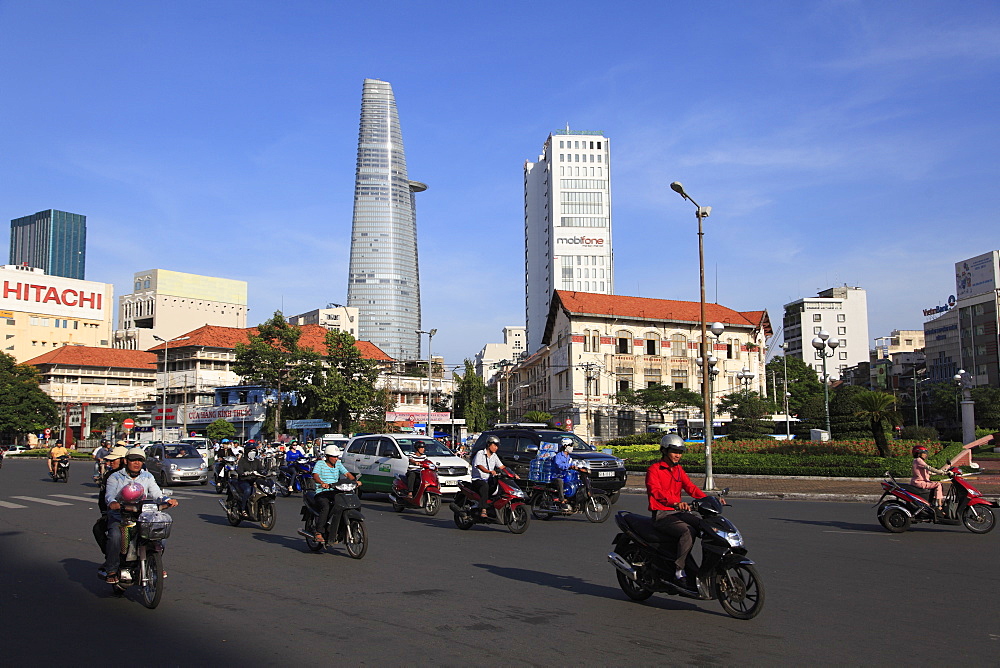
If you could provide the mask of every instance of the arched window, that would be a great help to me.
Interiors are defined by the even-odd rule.
[[[632,334],[625,330],[620,330],[615,333],[616,343],[616,353],[621,354],[630,354],[632,351]]]
[[[688,357],[688,342],[686,337],[682,334],[674,334],[671,338],[671,355],[677,357]]]
[[[659,355],[660,353],[661,343],[659,335],[654,332],[649,332],[645,334],[645,355]]]

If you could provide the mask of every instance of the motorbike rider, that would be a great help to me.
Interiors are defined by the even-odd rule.
[[[360,486],[362,482],[349,472],[340,460],[343,450],[338,446],[330,444],[324,448],[324,459],[315,464],[313,470],[313,476],[317,489],[314,499],[319,507],[319,514],[316,533],[314,537],[317,542],[324,542],[324,537],[320,532],[327,526],[327,522],[331,519],[331,507],[337,492],[334,487],[343,475],[355,482]],[[336,534],[340,521],[341,509],[336,508],[330,524]]]
[[[947,471],[935,468],[927,463],[928,451],[926,447],[918,445],[912,448],[911,453],[913,457],[911,484],[922,489],[934,490],[934,506],[937,511],[941,511],[943,504],[943,491],[941,482],[931,481],[930,474],[947,475]]]
[[[164,496],[154,477],[144,469],[145,454],[141,447],[133,447],[126,452],[124,467],[109,476],[105,493],[105,499],[108,509],[108,534],[105,549],[105,561],[98,573],[101,578],[110,583],[118,582],[122,543],[123,545],[121,505],[119,501],[119,494],[126,485],[135,482],[143,487],[146,499],[154,499],[171,507],[177,506],[177,501]]]
[[[234,483],[233,488],[239,502],[242,516],[247,517],[247,504],[253,490],[253,479],[258,476],[267,475],[268,471],[263,460],[258,457],[258,450],[254,445],[250,445],[240,459],[237,465],[237,479]]]
[[[47,463],[50,476],[55,478],[56,466],[56,462],[60,457],[69,455],[69,450],[63,446],[63,441],[60,439],[55,441],[54,445],[49,450]]]
[[[675,562],[675,579],[683,585],[687,575],[684,570],[686,559],[692,548],[700,520],[699,516],[690,512],[689,504],[681,500],[682,489],[696,500],[708,496],[694,485],[680,464],[681,459],[686,450],[685,442],[676,434],[667,434],[660,439],[661,461],[653,464],[647,470],[645,482],[650,510],[652,514],[655,530],[677,539],[677,550]]]
[[[559,451],[555,456],[552,463],[553,473],[551,482],[555,485],[558,495],[554,502],[563,504],[564,509],[568,509],[565,497],[565,486],[564,479],[566,474],[571,470],[578,470],[581,468],[575,464],[571,455],[573,451],[573,439],[565,437],[561,440]]]
[[[504,467],[496,453],[499,448],[500,442],[498,437],[492,435],[487,437],[486,447],[478,451],[473,458],[472,484],[480,499],[479,505],[481,517],[486,517],[488,501],[497,488],[496,476],[504,470],[513,477],[519,478],[516,473]]]
[[[414,447],[414,452],[409,455],[407,473],[406,471],[407,487],[410,492],[411,496],[415,497],[419,488],[420,473],[423,467],[423,464],[429,460],[425,453],[426,445],[422,442],[418,441]]]
[[[105,472],[98,480],[99,488],[98,503],[101,516],[95,524],[93,530],[96,539],[103,550],[106,541],[108,522],[108,505],[105,497],[108,478],[124,465],[124,459],[128,452],[124,441],[118,441],[115,447],[110,450],[104,459],[106,466]]]

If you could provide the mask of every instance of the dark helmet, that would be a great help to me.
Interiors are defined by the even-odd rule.
[[[491,435],[487,437],[486,441],[486,445],[495,444],[499,446],[500,442],[500,440],[496,435]]]
[[[685,454],[687,448],[682,438],[676,434],[667,434],[661,438],[660,445],[661,454],[665,455],[672,452]]]
[[[911,453],[914,458],[918,457],[920,454],[928,452],[927,447],[919,445],[913,447]]]

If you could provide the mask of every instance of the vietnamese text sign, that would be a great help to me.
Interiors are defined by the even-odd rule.
[[[329,428],[332,426],[329,422],[319,419],[302,419],[298,420],[286,420],[286,429],[320,429]]]

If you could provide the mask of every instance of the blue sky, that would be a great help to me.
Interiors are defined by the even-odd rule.
[[[129,291],[131,273],[154,267],[248,280],[252,325],[279,308],[289,315],[345,300],[361,85],[365,76],[389,80],[396,91],[411,178],[430,185],[417,202],[424,328],[438,328],[433,350],[455,364],[499,338],[502,326],[523,323],[523,161],[536,158],[549,131],[562,127],[603,131],[611,140],[616,287],[618,294],[689,300],[698,299],[697,236],[693,208],[668,188],[675,179],[714,214],[705,223],[709,299],[740,310],[768,309],[777,328],[784,303],[843,282],[868,289],[871,336],[922,326],[922,311],[954,294],[953,263],[999,247],[1000,6],[995,2],[394,2],[0,2],[0,221],[52,208],[88,215],[87,278],[115,283],[117,295]]]

